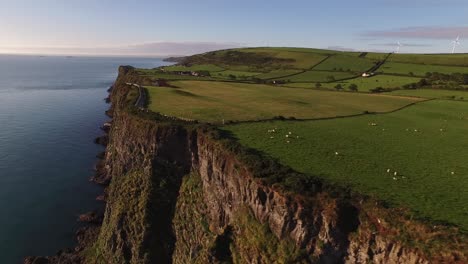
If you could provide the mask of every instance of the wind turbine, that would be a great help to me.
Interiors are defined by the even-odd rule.
[[[403,46],[398,40],[397,44],[397,48],[396,53],[399,53],[400,52],[400,48]]]
[[[460,36],[456,36],[458,37],[453,41],[452,42],[453,46],[451,54],[452,52],[452,54],[455,53],[455,49],[457,45],[458,46],[461,45],[460,40],[459,41]]]

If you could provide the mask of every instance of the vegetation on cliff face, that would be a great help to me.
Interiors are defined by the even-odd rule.
[[[252,214],[248,208],[244,208],[237,212],[232,227],[232,241],[230,248],[232,255],[232,263],[237,264],[262,263],[276,263],[280,264],[293,263],[309,263],[318,259],[310,259],[306,251],[298,248],[290,238],[286,238],[278,239],[271,231],[268,225],[259,223],[257,219]]]
[[[101,229],[100,235],[95,245],[95,257],[98,263],[105,263],[109,262],[116,263],[149,263],[151,251],[145,251],[144,243],[148,243],[149,221],[148,217],[150,208],[151,189],[154,187],[150,177],[141,171],[133,171],[112,180],[112,182],[109,188],[107,207],[108,213]]]
[[[209,226],[209,219],[207,215],[208,209],[204,201],[202,181],[199,175],[195,173],[191,173],[183,178],[183,182],[179,191],[179,196],[177,200],[176,210],[173,221],[173,227],[176,239],[174,252],[172,260],[174,264],[181,264],[190,263],[199,264],[210,263],[213,258],[211,251],[216,239],[216,234],[210,231]]]

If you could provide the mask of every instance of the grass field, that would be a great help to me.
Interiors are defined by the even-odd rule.
[[[451,99],[468,101],[468,91],[447,90],[433,89],[413,89],[411,90],[399,90],[391,92],[390,94],[394,95],[405,96],[411,96],[432,99]]]
[[[215,72],[211,72],[211,76],[214,77],[230,78],[228,77],[231,76],[231,75],[237,77],[235,78],[243,79],[261,74],[262,73],[257,72],[241,71],[226,70],[226,71]]]
[[[362,78],[362,77],[350,80],[344,81],[342,85],[345,89],[351,84],[355,84],[358,86],[358,90],[362,92],[366,92],[377,87],[388,88],[401,88],[403,85],[418,82],[421,78],[399,76],[383,75],[377,75],[377,76],[366,78]],[[328,84],[323,84],[324,87],[328,87],[333,88],[337,83],[332,83]]]
[[[223,127],[240,140],[242,144],[261,151],[268,155],[278,159],[280,163],[290,166],[297,171],[310,175],[315,175],[341,185],[350,187],[363,193],[374,195],[396,205],[401,205],[413,209],[418,215],[459,225],[463,229],[468,230],[468,144],[468,108],[465,102],[437,100],[420,103],[392,114],[366,115],[358,117],[302,122],[282,121],[241,124]],[[267,133],[271,129],[275,129],[277,133]]]
[[[359,78],[347,80],[339,82],[321,83],[321,88],[334,89],[336,85],[340,84],[346,91],[350,84],[357,84],[359,92],[368,92],[372,89],[377,87],[388,88],[401,88],[403,85],[417,82],[421,79],[413,77],[398,76],[384,75],[376,75],[378,76],[367,78]],[[304,79],[304,82],[290,83],[284,85],[288,87],[303,88],[316,88],[315,83],[306,83]]]
[[[390,111],[420,100],[416,98],[408,98],[352,93],[345,93],[288,88],[273,86],[236,83],[217,82],[181,81],[171,82],[178,88],[158,87],[147,87],[150,101],[149,109],[168,115],[189,119],[219,123],[223,120],[246,120],[269,119],[275,116],[294,117],[299,119],[341,116],[359,114],[364,111],[377,112],[383,112]]]
[[[329,58],[314,68],[314,70],[337,71],[347,71],[349,70],[355,72],[361,73],[367,71],[375,65],[374,61],[367,59],[344,55],[334,55]]]
[[[308,71],[303,73],[283,78],[292,82],[325,82],[330,81],[329,78],[331,76],[336,80],[354,77],[356,75],[349,72],[342,72],[322,71]],[[280,79],[284,79],[282,78],[277,78]]]
[[[415,76],[424,76],[428,72],[436,72],[445,74],[458,73],[468,73],[468,67],[443,66],[439,65],[427,65],[408,63],[404,63],[388,62],[381,66],[378,72],[408,75],[411,71]]]
[[[300,69],[308,69],[314,66],[326,58],[327,56],[326,54],[311,52],[305,52],[298,50],[277,49],[261,48],[255,48],[251,49],[242,49],[239,51],[245,52],[264,53],[273,56],[277,58],[286,59],[292,59],[296,61],[290,64],[293,68]]]
[[[281,77],[299,73],[303,71],[300,70],[288,69],[284,69],[282,70],[278,70],[272,71],[268,73],[260,74],[262,75],[257,75],[256,78],[264,79],[268,79],[279,78]]]
[[[388,61],[391,62],[399,62],[408,63],[425,64],[441,65],[456,66],[468,66],[468,54],[403,54],[392,54]]]
[[[167,71],[206,71],[213,72],[224,71],[225,69],[221,67],[214,65],[208,64],[204,64],[202,65],[193,65],[189,67],[179,65],[167,66],[163,68]]]

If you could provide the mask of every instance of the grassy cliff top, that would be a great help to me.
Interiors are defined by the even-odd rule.
[[[145,82],[149,97],[149,109],[164,115],[213,123],[218,125],[232,121],[254,121],[222,127],[245,146],[256,150],[305,175],[314,175],[363,193],[375,196],[396,205],[409,208],[418,216],[453,224],[468,230],[467,214],[468,194],[468,169],[464,163],[468,155],[468,143],[466,139],[468,114],[468,54],[395,54],[348,52],[298,48],[245,48],[210,52],[184,58],[176,65],[151,69],[138,69],[137,73]],[[288,119],[307,119],[303,121],[278,120],[267,122],[254,122],[258,120],[272,119],[280,115]]]

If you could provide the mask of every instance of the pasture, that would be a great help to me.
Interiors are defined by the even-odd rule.
[[[420,64],[406,63],[386,62],[381,68],[380,66],[379,72],[395,74],[410,75],[411,72],[416,76],[424,77],[427,72],[436,72],[445,74],[460,73],[468,73],[468,67],[445,66],[437,65],[426,65]]]
[[[392,54],[388,61],[391,62],[411,63],[418,64],[444,65],[451,66],[468,66],[468,54],[405,54],[399,53],[401,54]]]
[[[179,65],[175,65],[163,67],[166,71],[202,71],[215,72],[224,71],[225,69],[216,65],[210,64],[203,64],[199,65],[194,65],[187,67],[188,66]]]
[[[287,76],[300,73],[302,72],[301,70],[287,69],[284,69],[280,70],[276,70],[266,73],[261,74],[256,76],[256,78],[265,79],[263,80],[269,79],[280,78],[284,76]]]
[[[237,50],[243,52],[248,52],[264,54],[277,58],[284,59],[291,59],[295,62],[285,64],[293,68],[298,69],[307,69],[311,68],[319,63],[323,60],[328,56],[326,54],[311,52],[306,52],[298,50],[279,49],[261,48],[255,48],[251,49],[243,49]]]
[[[229,79],[233,77],[240,79],[245,79],[261,74],[260,72],[241,71],[227,70],[226,71],[214,72],[212,72],[210,73],[212,77],[218,77],[225,78]]]
[[[468,91],[456,90],[451,90],[431,89],[412,89],[408,90],[397,90],[388,94],[394,95],[405,96],[410,96],[431,99],[442,99],[459,100],[468,101]]]
[[[325,83],[321,82],[321,87],[329,89],[335,89],[336,85],[341,85],[343,89],[347,90],[350,84],[357,84],[359,92],[368,92],[372,89],[377,87],[388,88],[400,88],[404,85],[418,82],[421,79],[413,77],[398,76],[386,75],[375,75],[377,76],[364,78],[362,77],[357,78],[338,82],[333,82]],[[316,88],[316,83],[307,83],[312,81],[304,78],[303,81],[299,79],[297,83],[288,83],[284,86],[299,88]],[[292,81],[296,79],[288,77]]]
[[[344,55],[333,55],[323,62],[315,67],[314,66],[314,70],[333,71],[350,71],[354,72],[361,73],[365,72],[372,68],[376,63],[372,60],[352,56]]]
[[[318,118],[353,115],[362,113],[366,111],[373,112],[384,112],[391,111],[421,100],[416,98],[392,97],[381,95],[377,95],[353,93],[342,93],[330,91],[320,91],[309,89],[298,89],[276,86],[260,85],[226,82],[180,81],[175,81],[170,83],[178,88],[162,87],[146,87],[149,94],[149,110],[172,116],[215,123],[222,123],[222,120],[247,120],[270,119],[276,116],[293,117],[300,119]]]
[[[290,81],[291,82],[300,82],[298,83],[305,82],[326,82],[343,79],[354,77],[355,75],[349,72],[343,72],[323,71],[306,71],[306,72],[295,75],[277,79],[285,79]]]
[[[222,127],[233,134],[245,146],[256,149],[276,159],[281,163],[307,175],[316,176],[331,182],[377,197],[397,206],[409,207],[419,217],[427,217],[431,219],[455,224],[468,231],[468,144],[468,109],[465,102],[434,100],[420,103],[393,113],[314,121],[277,121],[257,123],[246,123]]]

